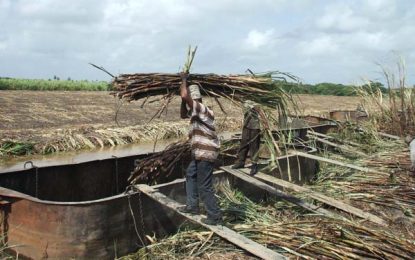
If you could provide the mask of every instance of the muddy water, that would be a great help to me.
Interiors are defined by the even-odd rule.
[[[153,142],[145,142],[133,144],[120,145],[112,147],[107,147],[91,150],[85,150],[72,152],[58,153],[47,155],[38,155],[26,156],[4,160],[0,160],[0,173],[5,172],[16,171],[24,169],[25,162],[32,161],[35,166],[39,167],[63,165],[64,164],[75,164],[90,161],[106,159],[110,158],[114,156],[118,157],[122,157],[140,154],[150,153],[156,151],[160,151],[170,144],[179,140],[180,139],[171,139],[167,140],[160,140],[155,143]],[[220,134],[220,139],[229,139],[234,133],[230,133],[228,132]],[[30,164],[26,166],[30,168]]]

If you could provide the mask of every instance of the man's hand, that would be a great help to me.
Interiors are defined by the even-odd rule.
[[[189,73],[185,72],[183,72],[179,74],[182,80],[182,82],[180,88],[180,95],[183,101],[191,108],[193,107],[193,101],[190,96],[187,84],[187,78],[189,77]]]
[[[189,73],[187,72],[182,72],[179,74],[182,81],[187,81],[188,77],[189,77]]]

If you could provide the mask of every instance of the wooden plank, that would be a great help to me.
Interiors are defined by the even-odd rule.
[[[384,172],[382,172],[372,169],[364,167],[357,166],[352,164],[344,163],[339,161],[326,158],[298,151],[295,151],[291,153],[291,154],[316,160],[325,162],[341,166],[357,170],[369,173],[373,173],[386,176],[389,176],[389,174]]]
[[[355,154],[366,157],[368,155],[364,153],[356,150],[357,149],[353,148],[343,145],[337,144],[327,140],[314,136],[309,136],[312,138],[317,141],[330,146],[337,148],[341,151],[350,153]]]
[[[309,133],[308,131],[308,135],[314,135],[318,137],[325,138],[330,140],[334,140],[342,143],[354,146],[361,146],[361,144],[347,140],[339,140],[339,139],[332,136],[331,136],[324,134],[316,132],[314,132],[310,131]]]
[[[279,186],[296,192],[300,192],[305,195],[324,203],[359,217],[365,219],[383,226],[387,226],[387,223],[382,219],[370,213],[364,211],[360,209],[338,200],[332,198],[318,192],[316,192],[308,188],[300,186],[272,176],[260,172],[255,175],[256,179],[257,178],[264,181],[275,184]]]
[[[171,199],[147,185],[140,184],[136,186],[139,190],[147,195],[156,201],[173,210],[179,214],[185,217],[191,221],[199,224],[212,231],[219,236],[227,240],[237,246],[260,258],[268,260],[272,260],[287,259],[286,257],[262,245],[257,243],[234,231],[233,230],[221,225],[207,225],[201,222],[202,215],[192,215],[180,212],[176,209],[183,205]]]
[[[323,136],[320,136],[310,132],[308,135],[309,137],[317,140],[323,142],[327,142],[327,144],[342,149],[352,152],[354,152],[356,148],[355,146],[359,147],[359,145],[355,143],[351,142],[350,144],[348,141],[344,140],[337,140],[337,139],[330,136],[321,134]],[[333,140],[341,143],[343,144],[340,144],[334,143],[330,141],[328,140]],[[361,154],[365,155],[367,154],[363,153]]]
[[[304,208],[310,211],[324,215],[336,218],[341,218],[341,216],[336,215],[329,211],[312,204],[306,202],[296,197],[281,191],[276,188],[269,185],[250,176],[239,170],[230,168],[229,166],[222,166],[221,169],[241,179],[262,189],[267,191],[272,194],[282,199],[299,206]]]

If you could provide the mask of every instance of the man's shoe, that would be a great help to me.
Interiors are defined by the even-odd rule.
[[[258,165],[256,164],[252,164],[250,172],[250,176],[254,176],[258,171]]]
[[[244,163],[239,162],[231,166],[232,169],[237,169],[244,168]]]
[[[193,208],[186,205],[187,206],[182,206],[177,208],[179,212],[184,213],[190,214],[193,215],[198,215],[199,213],[199,208]]]
[[[222,225],[223,223],[222,218],[213,219],[211,218],[203,218],[202,217],[201,222],[207,225]]]

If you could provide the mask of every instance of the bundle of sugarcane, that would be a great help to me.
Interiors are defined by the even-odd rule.
[[[171,144],[163,150],[143,159],[136,161],[136,165],[128,180],[131,184],[144,183],[151,185],[165,181],[170,177],[183,177],[181,176],[172,176],[173,171],[182,172],[181,169],[177,169],[177,167],[182,160],[187,158],[190,159],[190,141],[182,141]],[[236,143],[229,141],[224,141],[221,145],[220,154],[228,156],[234,156],[233,154],[229,154],[229,151],[236,149]]]
[[[136,162],[136,166],[134,170],[131,174],[128,180],[131,184],[142,183],[150,184],[154,184],[161,180],[170,176],[178,163],[181,159],[187,155],[190,155],[190,142],[186,141],[180,141],[182,142],[177,142],[170,145],[163,150],[143,159]]]
[[[282,74],[279,72],[269,72],[269,73],[258,75],[234,75],[200,74],[191,74],[188,80],[188,84],[196,84],[201,87],[202,95],[227,98],[231,100],[238,101],[246,99],[250,99],[263,104],[275,105],[277,100],[281,98],[282,90],[277,88],[273,83],[273,77],[278,74]],[[112,81],[112,85],[116,91],[112,93],[118,97],[127,99],[128,101],[137,100],[151,96],[162,95],[166,98],[178,93],[179,88],[182,82],[180,74],[144,73],[139,73],[135,74],[121,74]]]
[[[283,115],[287,109],[287,103],[292,101],[291,96],[285,92],[281,86],[273,80],[273,76],[280,72],[271,72],[267,74],[253,76],[251,75],[231,75],[227,76],[212,74],[191,74],[188,80],[188,84],[195,84],[200,86],[202,95],[214,98],[221,110],[225,112],[219,98],[224,98],[237,105],[245,100],[249,99],[266,106],[278,109]],[[153,118],[160,117],[175,96],[179,94],[179,90],[181,83],[181,78],[179,74],[146,73],[148,74],[121,74],[112,81],[112,85],[115,90],[112,94],[118,97],[130,101],[144,99],[142,106],[147,102],[161,101],[161,107],[154,113]],[[157,95],[156,99],[149,101],[149,98]]]
[[[292,100],[291,96],[284,91],[280,83],[290,80],[299,81],[299,79],[290,73],[275,71],[258,74],[254,74],[249,70],[250,74],[238,75],[197,74],[190,74],[187,81],[188,85],[195,84],[200,86],[202,95],[212,97],[216,100],[221,108],[222,108],[218,98],[222,97],[238,104],[247,99],[252,100],[260,104],[286,111],[287,100]],[[114,90],[111,94],[117,97],[130,101],[144,99],[143,106],[150,97],[163,96],[152,101],[162,101],[163,104],[155,116],[160,115],[167,107],[173,97],[179,94],[179,90],[182,80],[180,74],[158,73],[138,73],[134,74],[122,74],[114,78],[111,84]],[[188,73],[196,51],[189,48],[187,59],[184,68],[184,73]]]

